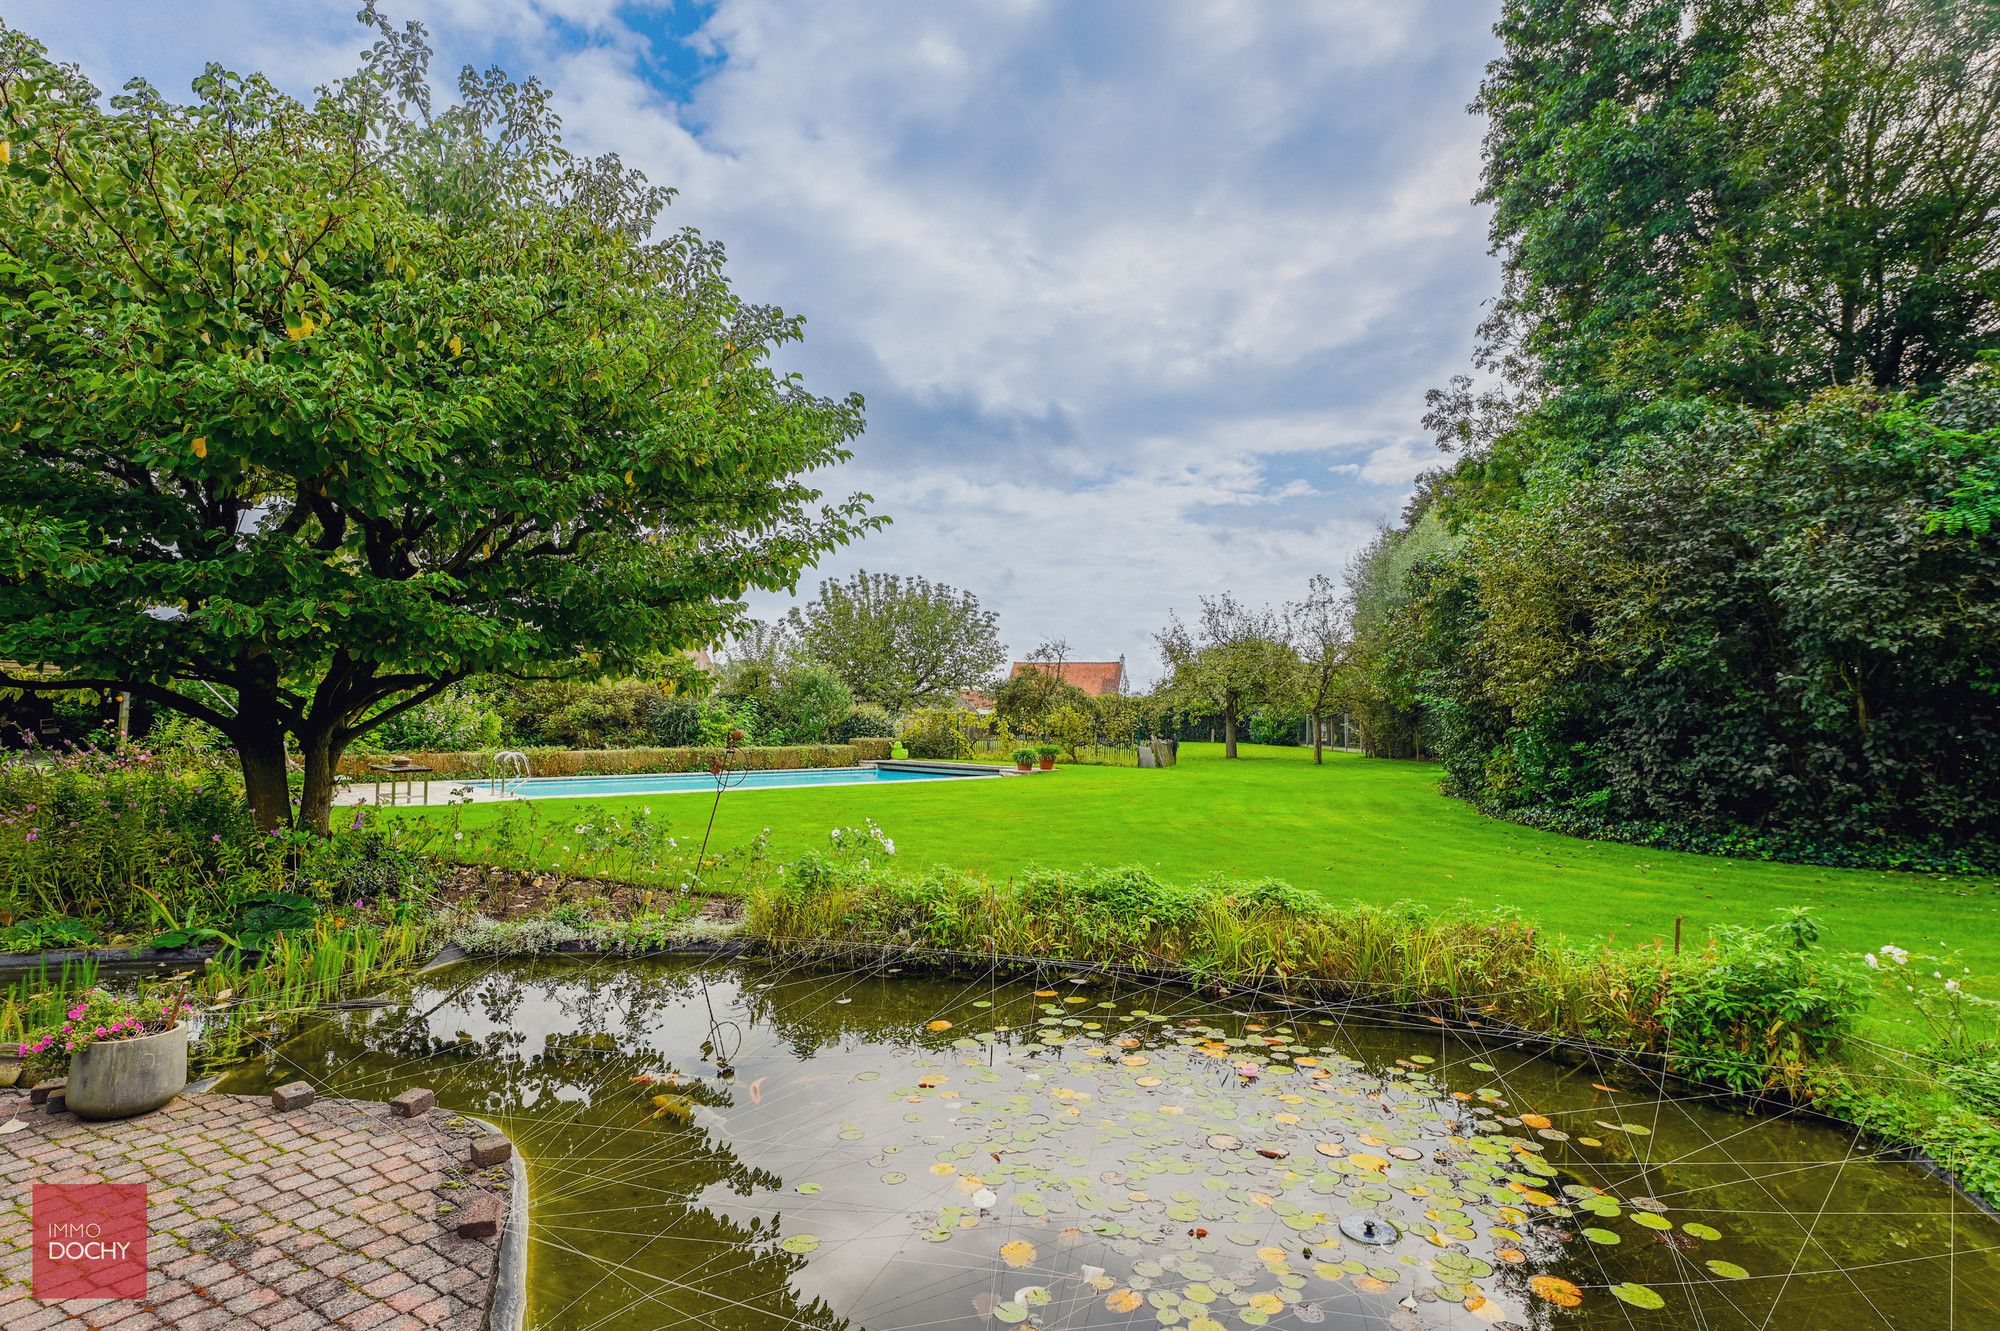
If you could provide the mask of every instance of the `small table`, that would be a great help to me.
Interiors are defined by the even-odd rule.
[[[422,778],[422,803],[428,806],[428,778],[432,771],[430,767],[414,764],[370,764],[370,770],[376,774],[373,793],[377,807],[409,802],[409,796],[415,794],[418,786],[418,777]],[[385,802],[381,797],[384,776],[388,777],[389,797]],[[403,778],[405,792],[401,802],[397,797],[398,778]]]

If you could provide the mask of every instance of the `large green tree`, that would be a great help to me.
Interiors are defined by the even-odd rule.
[[[830,666],[847,684],[856,698],[898,713],[920,705],[951,701],[960,690],[980,685],[1007,659],[997,635],[997,615],[982,608],[976,595],[923,577],[868,573],[865,569],[842,581],[822,580],[815,600],[788,613],[786,624],[800,654]]]
[[[357,72],[300,102],[260,78],[208,68],[184,105],[135,80],[107,106],[87,81],[19,32],[0,33],[0,612],[1,683],[36,691],[120,687],[221,728],[240,752],[249,800],[268,826],[288,821],[287,739],[303,763],[302,821],[325,828],[335,762],[353,739],[472,674],[603,675],[721,637],[739,617],[745,588],[787,588],[814,559],[870,526],[863,496],[825,505],[801,477],[838,460],[862,425],[860,400],[819,398],[770,365],[773,348],[801,335],[798,320],[739,299],[725,281],[721,248],[686,229],[651,238],[668,195],[611,158],[581,159],[563,150],[544,87],[466,69],[454,105],[434,107],[422,29],[390,27],[369,8],[377,39]]]
[[[1866,382],[1883,389],[1934,387],[1973,362],[2000,328],[2000,7],[1991,0],[1508,0],[1496,29],[1504,44],[1474,103],[1488,119],[1482,200],[1492,205],[1491,236],[1503,265],[1503,291],[1485,331],[1485,363],[1511,380],[1530,426],[1505,436],[1503,454],[1605,456],[1659,428],[1678,428],[1696,397],[1774,409],[1828,386]],[[1460,430],[1489,435],[1508,420],[1459,412]]]
[[[1428,422],[1460,460],[1426,480],[1403,525],[1358,563],[1351,696],[1446,760],[1450,787],[1493,810],[1575,831],[1701,848],[1893,865],[2000,863],[2000,795],[1984,758],[2000,729],[1995,515],[2000,513],[2000,412],[1990,360],[2000,349],[2000,4],[1977,0],[1506,0],[1497,30],[1504,43],[1474,106],[1488,117],[1484,186],[1504,287],[1481,339],[1486,383],[1464,378],[1434,397]]]

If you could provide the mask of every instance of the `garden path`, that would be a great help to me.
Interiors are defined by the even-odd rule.
[[[12,1331],[90,1328],[202,1330],[242,1327],[306,1331],[335,1327],[392,1331],[477,1331],[486,1326],[500,1262],[501,1237],[460,1237],[457,1224],[473,1211],[505,1213],[504,1197],[473,1206],[474,1198],[506,1193],[513,1176],[508,1164],[473,1170],[468,1143],[492,1129],[436,1110],[410,1118],[392,1117],[390,1105],[335,1099],[280,1113],[267,1097],[190,1094],[151,1114],[116,1122],[90,1122],[31,1103],[27,1093],[0,1092],[0,1129],[21,1122],[0,1136],[0,1325]],[[143,1299],[45,1302],[33,1298],[31,1203],[36,1184],[142,1183],[148,1186],[148,1282]]]

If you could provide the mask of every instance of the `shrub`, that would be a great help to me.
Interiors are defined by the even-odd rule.
[[[935,707],[918,710],[905,719],[901,738],[910,758],[932,760],[960,760],[971,754],[971,742],[967,732],[972,714],[956,708]]]
[[[396,715],[356,741],[356,748],[379,753],[412,749],[439,750],[487,748],[498,744],[503,724],[499,711],[462,683],[446,689],[422,705]]]
[[[887,737],[896,734],[895,719],[886,709],[876,704],[863,702],[855,704],[835,727],[832,736],[835,742],[847,743],[863,737]]]
[[[1264,745],[1297,746],[1301,741],[1301,736],[1306,733],[1307,719],[1301,716],[1287,714],[1273,709],[1261,709],[1251,717],[1249,729],[1251,742]]]
[[[772,737],[791,744],[816,744],[826,742],[854,708],[854,699],[847,686],[830,669],[815,663],[801,663],[786,670],[780,677],[771,700],[772,723],[776,732]]]
[[[703,741],[705,709],[698,700],[682,695],[660,697],[650,701],[643,712],[642,721],[650,745],[658,747],[680,747],[697,745]]]
[[[327,903],[369,903],[428,895],[441,884],[440,868],[432,858],[397,842],[388,833],[358,817],[361,827],[313,842],[299,852],[294,879],[296,889]]]
[[[892,757],[895,740],[885,737],[857,737],[847,746],[853,749],[858,760],[863,762],[888,760]]]
[[[1078,750],[1093,740],[1095,733],[1094,719],[1083,707],[1065,704],[1050,713],[1045,724],[1045,735],[1052,743],[1068,753],[1073,761],[1078,755]]]

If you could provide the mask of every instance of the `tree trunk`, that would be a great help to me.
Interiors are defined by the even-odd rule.
[[[1228,759],[1238,758],[1238,742],[1237,738],[1238,722],[1234,707],[1226,707],[1223,712],[1225,755]]]
[[[1311,720],[1313,732],[1313,761],[1315,765],[1323,765],[1323,752],[1324,730],[1322,718],[1316,715]]]
[[[235,745],[243,775],[246,799],[258,827],[266,831],[288,829],[292,824],[284,732],[274,716],[267,726],[252,718],[252,709],[246,706],[238,715],[239,728],[230,736]]]
[[[334,792],[334,775],[346,744],[335,745],[331,730],[319,734],[303,737],[301,743],[304,773],[299,814],[300,824],[321,835],[329,835],[331,802]]]

